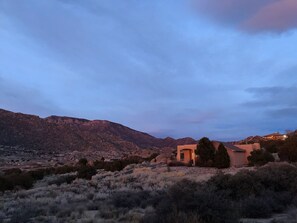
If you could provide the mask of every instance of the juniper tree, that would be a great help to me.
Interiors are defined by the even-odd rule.
[[[247,159],[248,159],[250,167],[251,166],[260,166],[264,165],[269,162],[274,162],[275,160],[271,153],[268,152],[262,149],[258,150],[256,150],[252,151],[250,155]]]
[[[204,137],[200,139],[196,149],[195,152],[199,157],[198,158],[198,165],[201,166],[213,166],[214,159],[215,155],[215,149],[212,143],[208,138]]]
[[[230,166],[230,158],[227,151],[225,147],[221,142],[220,144],[217,151],[215,155],[214,162],[214,166],[220,169],[227,168],[231,167]]]

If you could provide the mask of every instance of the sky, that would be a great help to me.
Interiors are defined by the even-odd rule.
[[[43,117],[54,115],[68,116],[92,119],[110,120],[153,135],[157,137],[191,137],[198,139],[204,136],[218,140],[236,140],[252,135],[263,135],[273,132],[297,129],[297,4],[295,0],[149,0],[0,0],[0,108],[18,112],[33,114]]]

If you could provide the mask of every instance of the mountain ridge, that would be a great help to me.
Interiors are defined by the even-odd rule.
[[[4,109],[0,109],[0,145],[9,146],[20,146],[35,150],[62,151],[60,150],[71,151],[75,150],[82,151],[87,150],[124,151],[129,152],[141,149],[160,149],[164,147],[174,147],[178,144],[196,143],[196,140],[189,138],[175,139],[168,137],[164,139],[157,138],[147,133],[141,132],[125,126],[121,124],[105,120],[91,120],[80,118],[61,116],[51,116],[44,118],[34,115],[12,112]]]

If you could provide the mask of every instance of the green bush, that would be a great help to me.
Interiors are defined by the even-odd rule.
[[[172,216],[181,213],[188,214],[195,218],[200,220],[200,222],[211,223],[213,222],[222,223],[228,222],[233,223],[237,222],[238,218],[237,214],[238,213],[234,212],[233,202],[224,198],[223,194],[219,193],[214,194],[213,188],[208,186],[187,180],[182,181],[177,183],[170,188],[165,195],[155,207],[156,209],[156,214],[154,218],[149,220],[152,222],[172,222]]]
[[[199,166],[209,167],[213,166],[215,154],[215,149],[212,143],[208,138],[205,137],[200,139],[196,149],[195,152],[199,157],[197,164]]]
[[[85,166],[81,166],[78,170],[77,178],[81,178],[89,180],[93,177],[92,176],[96,174],[97,172],[95,168],[91,166],[87,166],[89,165]]]
[[[261,166],[267,164],[269,162],[273,162],[275,161],[274,158],[271,153],[268,152],[262,149],[258,150],[253,150],[248,158],[249,164],[251,166]]]
[[[106,165],[104,161],[100,161],[96,160],[95,162],[94,160],[94,167],[97,169],[104,169],[105,165]]]
[[[46,174],[44,169],[36,169],[38,170],[34,170],[28,171],[28,172],[33,179],[35,180],[39,180],[43,179]]]
[[[297,135],[291,135],[293,136],[289,136],[289,138],[287,138],[285,142],[281,147],[279,153],[280,158],[285,161],[296,162],[297,162]]]
[[[124,166],[124,161],[118,160],[114,160],[116,161],[109,162],[105,162],[104,169],[104,170],[109,171],[113,171],[111,172],[118,171],[122,171],[120,170],[124,169],[125,165]]]
[[[235,176],[227,175],[221,173],[213,177],[209,180],[208,184],[213,186],[214,187],[216,192],[218,191],[223,192],[228,195],[228,196],[234,200],[240,200],[246,197],[259,195],[264,189],[263,185],[261,184],[255,176],[255,174],[253,171],[249,171],[245,170],[246,171],[241,171],[234,175]]]
[[[7,178],[8,177],[2,176],[0,176],[0,191],[11,190],[15,187],[14,186]]]
[[[217,168],[221,169],[225,168],[229,168],[230,166],[230,158],[226,149],[222,143],[221,143],[218,148],[218,149],[215,154],[214,161],[214,166]]]
[[[34,180],[29,173],[23,172],[17,173],[12,173],[8,175],[8,174],[1,176],[0,177],[0,191],[11,190],[16,188],[19,187],[26,189],[28,189],[32,187],[34,182]]]
[[[4,173],[4,175],[10,175],[14,174],[15,175],[23,173],[22,172],[22,170],[18,168],[10,168],[12,169],[8,169],[3,171]]]
[[[86,166],[88,162],[86,158],[81,158],[78,162],[79,165]]]
[[[68,173],[75,172],[78,170],[78,167],[66,165],[62,166],[54,168],[52,173],[49,174],[64,174]]]
[[[35,181],[41,180],[42,179],[47,175],[59,174],[63,174],[75,172],[78,170],[78,167],[65,165],[66,166],[62,166],[54,168],[48,168],[32,170],[26,172],[21,170],[17,168],[5,170],[3,175],[0,175],[0,191],[11,190],[15,189],[19,187],[21,188],[28,189],[32,187]],[[86,175],[90,175],[91,171],[85,171],[88,173],[82,174],[83,170],[81,170],[81,175],[79,176],[86,176],[82,178],[86,178],[89,179],[90,177]],[[71,182],[74,180],[69,178],[64,180],[67,182]]]
[[[286,191],[296,192],[295,190],[296,186],[297,174],[297,167],[289,164],[276,163],[272,163],[272,164],[263,167],[258,170],[259,171],[254,172],[255,177],[257,180],[259,182],[268,190],[279,192]]]
[[[268,141],[262,141],[260,142],[261,148],[265,148],[265,150],[271,153],[277,153],[279,152],[281,147],[284,145],[284,141],[282,140],[270,140]]]

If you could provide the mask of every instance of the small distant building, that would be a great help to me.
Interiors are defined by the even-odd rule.
[[[233,167],[240,167],[245,166],[249,163],[247,157],[250,156],[250,155],[253,150],[258,150],[261,148],[259,143],[249,144],[240,145],[238,144],[224,143],[222,142],[214,141],[212,142],[216,150],[217,150],[220,144],[221,143],[224,145],[227,151],[230,158],[230,166]],[[197,144],[190,144],[188,145],[178,145],[177,148],[177,160],[186,164],[193,163],[195,166],[195,164],[199,158],[195,153],[195,151],[199,145]]]
[[[280,134],[279,132],[275,132],[277,133],[273,133],[268,135],[263,136],[264,139],[267,140],[285,140],[289,137],[285,134]]]

